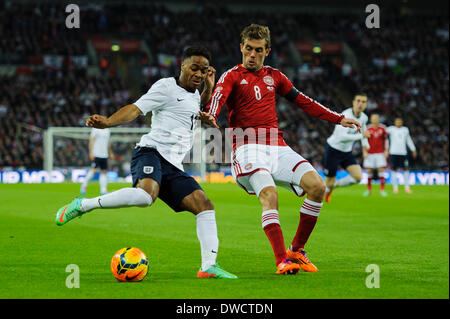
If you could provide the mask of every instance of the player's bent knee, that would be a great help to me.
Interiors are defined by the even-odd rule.
[[[159,184],[155,181],[153,179],[147,178],[146,179],[142,179],[137,182],[136,188],[142,189],[144,191],[149,195],[151,196],[153,202],[154,201],[155,201],[159,194]]]
[[[325,183],[323,181],[319,181],[311,186],[307,192],[308,195],[318,201],[321,201],[325,195],[326,187]]]
[[[127,206],[147,207],[151,205],[154,201],[151,195],[147,193],[144,189],[140,188],[134,188],[134,192],[128,194],[127,199],[129,204]]]
[[[202,203],[202,207],[201,209],[202,211],[209,210],[214,210],[214,205],[212,201],[208,199],[205,199],[207,200]]]
[[[276,209],[278,205],[278,196],[276,188],[272,186],[268,186],[261,190],[259,194],[259,199],[264,209]]]

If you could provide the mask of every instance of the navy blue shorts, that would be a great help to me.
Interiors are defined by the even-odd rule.
[[[134,188],[139,180],[145,178],[151,178],[159,184],[160,188],[158,197],[174,210],[176,213],[186,210],[180,206],[183,199],[196,190],[202,190],[199,184],[190,176],[176,167],[161,156],[156,149],[145,147],[138,147],[133,150],[131,162],[131,171],[133,182],[133,186]]]
[[[326,145],[323,165],[324,167],[324,172],[325,176],[330,177],[335,177],[338,169],[339,165],[345,169],[351,165],[358,164],[351,151],[349,152],[343,152],[331,147],[327,142]]]
[[[95,157],[94,161],[91,165],[92,168],[100,168],[102,170],[107,170],[107,158],[103,158]]]
[[[407,169],[409,168],[409,163],[408,156],[406,155],[390,155],[390,165],[393,170],[397,170],[398,168]]]

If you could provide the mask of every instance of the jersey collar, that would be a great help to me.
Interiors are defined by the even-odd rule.
[[[260,70],[256,71],[251,71],[245,68],[242,63],[237,65],[238,66],[238,70],[239,70],[244,73],[249,73],[258,74],[266,67],[263,65]]]

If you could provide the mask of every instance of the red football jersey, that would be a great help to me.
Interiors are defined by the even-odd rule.
[[[370,138],[368,138],[369,145],[370,147],[368,151],[369,154],[382,153],[384,152],[386,145],[385,143],[388,136],[386,129],[387,128],[383,125],[381,124],[376,127],[369,125],[368,124],[367,129],[370,133]]]
[[[278,129],[278,120],[276,112],[276,95],[285,96],[293,87],[292,82],[281,72],[277,69],[267,66],[263,66],[259,71],[249,71],[240,64],[227,71],[219,78],[210,101],[205,110],[217,118],[217,117],[226,101],[229,118],[229,124],[231,129],[240,128],[244,130],[248,128],[254,128],[256,136],[257,142],[262,144],[286,146],[283,136],[283,132]],[[308,113],[312,115],[335,123],[339,123],[343,116],[326,108],[319,103],[300,93],[294,103]],[[247,135],[240,139],[239,136],[233,139],[233,149],[241,144],[249,143]],[[274,130],[278,134],[271,134]]]

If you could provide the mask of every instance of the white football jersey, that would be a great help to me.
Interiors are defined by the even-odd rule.
[[[102,129],[92,128],[90,135],[91,138],[94,138],[92,148],[92,153],[94,157],[103,158],[108,158],[109,156],[108,147],[110,136],[110,131],[108,128]]]
[[[389,136],[389,154],[394,155],[407,155],[407,145],[411,151],[415,151],[416,149],[414,144],[411,138],[408,128],[404,126],[400,127],[392,126],[387,127],[387,132]]]
[[[341,113],[347,118],[351,118],[357,120],[361,125],[361,133],[358,133],[357,128],[350,128],[344,127],[340,125],[336,125],[332,134],[327,140],[327,143],[332,147],[340,151],[344,152],[348,152],[352,151],[352,148],[355,141],[360,140],[364,147],[369,148],[368,138],[363,138],[362,132],[366,130],[368,120],[368,116],[362,111],[359,117],[357,117],[353,114],[353,108],[348,108]]]
[[[141,110],[144,115],[150,111],[153,112],[150,133],[143,135],[137,146],[156,148],[159,153],[168,161],[179,169],[183,170],[182,162],[185,156],[193,146],[195,125],[197,116],[200,109],[201,98],[198,90],[192,93],[177,85],[175,77],[161,79],[154,83],[147,93],[137,100],[134,104]]]

